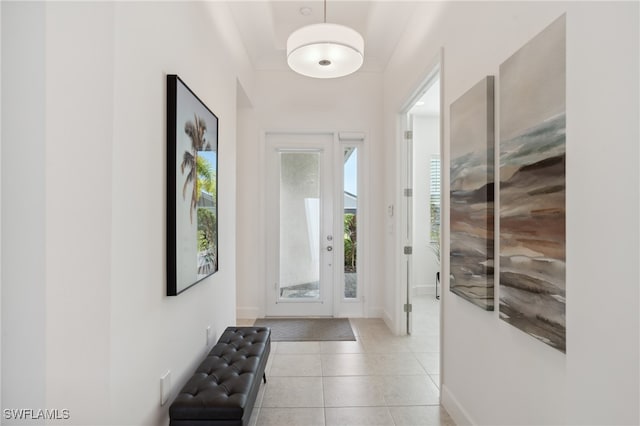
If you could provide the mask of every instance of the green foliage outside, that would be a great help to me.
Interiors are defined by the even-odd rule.
[[[197,209],[197,226],[198,250],[201,256],[204,256],[208,270],[215,270],[217,261],[217,219],[215,210],[210,207],[205,207],[199,206]],[[212,195],[214,200],[216,200],[217,183],[216,178],[216,172],[208,161],[204,157],[198,156],[196,160],[197,176],[196,184],[199,196],[203,191]]]
[[[185,132],[189,137],[191,141],[191,149],[184,152],[181,167],[181,171],[183,176],[188,169],[183,188],[183,198],[186,199],[188,187],[191,183],[192,187],[190,206],[190,221],[193,222],[193,212],[197,209],[197,204],[200,194],[198,186],[199,175],[199,165],[200,163],[198,155],[199,151],[211,150],[211,144],[205,138],[205,134],[207,130],[206,122],[195,114],[194,121],[189,121],[185,123]]]
[[[356,215],[352,213],[346,213],[344,216],[344,266],[345,272],[356,272],[357,254],[357,228]]]
[[[210,208],[198,207],[197,212],[198,236],[198,242],[199,250],[203,251],[214,247],[217,240],[217,221],[215,213]],[[216,199],[216,175],[211,164],[204,158],[198,155],[197,160],[197,180],[196,184],[198,189],[198,194],[204,191],[212,195],[214,200]]]
[[[201,156],[196,156],[196,165],[198,178],[197,181],[197,188],[198,198],[202,190],[212,195],[215,200],[216,198],[217,187],[216,182],[216,174],[212,166],[207,159]]]
[[[431,243],[435,243],[439,244],[440,240],[440,206],[434,203],[430,203],[430,239]]]
[[[204,251],[214,247],[217,239],[217,222],[215,214],[211,211],[205,208],[198,208],[198,247],[199,251]]]

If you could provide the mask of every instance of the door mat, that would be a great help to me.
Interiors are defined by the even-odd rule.
[[[356,339],[348,319],[344,318],[268,318],[255,320],[254,326],[267,327],[271,327],[271,341],[355,341]]]

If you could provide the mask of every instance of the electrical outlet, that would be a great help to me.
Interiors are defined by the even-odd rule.
[[[171,389],[171,373],[169,369],[160,379],[161,391],[161,405],[164,405],[168,400],[170,395]]]

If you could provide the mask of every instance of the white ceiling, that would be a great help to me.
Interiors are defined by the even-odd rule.
[[[323,1],[311,0],[267,0],[254,2],[232,1],[228,3],[229,7],[249,56],[256,69],[271,70],[287,70],[286,55],[286,42],[289,35],[295,30],[306,25],[323,22],[324,5]],[[356,30],[365,38],[365,58],[362,70],[383,71],[405,29],[410,17],[417,6],[417,2],[391,1],[361,1],[327,0],[327,22],[346,25]],[[301,8],[311,8],[311,13],[306,16],[300,13]]]

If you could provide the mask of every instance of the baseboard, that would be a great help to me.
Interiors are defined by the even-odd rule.
[[[236,312],[237,319],[256,319],[262,317],[261,313],[259,308],[253,307],[237,307]],[[382,308],[377,307],[373,307],[368,309],[368,313],[367,318],[383,318],[387,317]],[[387,322],[387,319],[384,320]]]
[[[237,307],[236,314],[237,318],[240,319],[254,319],[258,318],[260,313],[260,309],[255,307]]]
[[[381,314],[380,316],[383,320],[389,329],[394,333],[395,333],[395,323],[392,318],[386,310],[381,309]]]
[[[451,391],[443,383],[441,386],[441,404],[449,414],[457,426],[475,425],[476,424],[471,417],[455,397]]]
[[[382,318],[383,316],[383,309],[379,307],[370,307],[368,310],[368,315],[365,317],[372,318]]]

